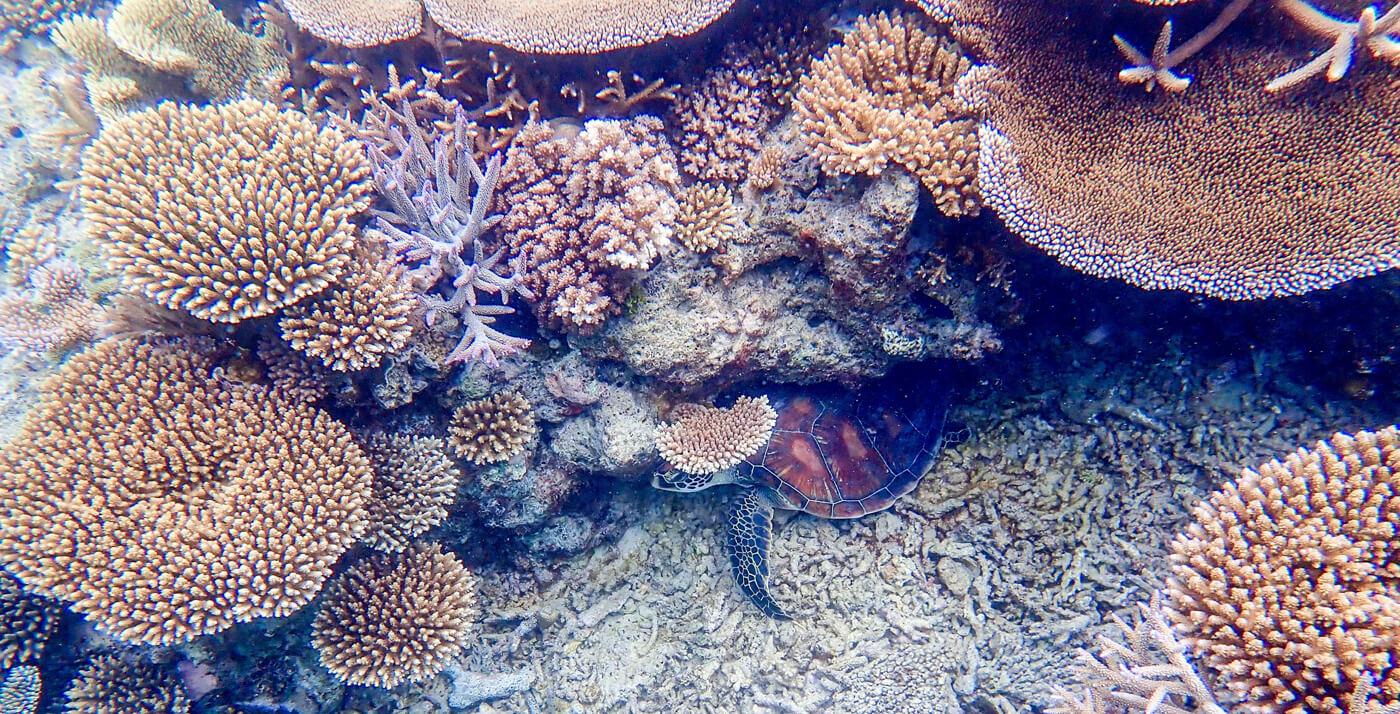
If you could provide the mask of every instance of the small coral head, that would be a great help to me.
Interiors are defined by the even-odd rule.
[[[673,468],[665,468],[655,473],[652,478],[652,486],[658,490],[688,493],[700,491],[720,483],[729,482],[721,477],[724,472],[704,474],[694,474]]]

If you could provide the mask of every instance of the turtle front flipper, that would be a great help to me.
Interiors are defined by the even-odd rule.
[[[768,580],[767,551],[772,528],[773,506],[755,490],[749,488],[735,504],[728,517],[727,550],[730,558],[732,575],[742,591],[765,615],[780,620],[788,620],[792,617],[779,605],[768,590]]]

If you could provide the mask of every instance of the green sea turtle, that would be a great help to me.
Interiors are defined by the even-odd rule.
[[[947,407],[946,392],[936,381],[887,378],[856,392],[815,389],[774,398],[771,410],[776,413],[766,441],[736,465],[710,473],[688,472],[669,462],[651,479],[654,488],[688,493],[727,483],[743,488],[728,516],[726,547],[733,575],[742,592],[764,613],[779,620],[791,617],[769,592],[767,556],[774,509],[801,511],[824,518],[855,518],[883,510],[915,488],[932,463],[940,446]],[[726,443],[737,443],[731,429]]]

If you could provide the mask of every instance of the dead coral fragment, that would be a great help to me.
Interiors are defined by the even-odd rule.
[[[519,454],[538,432],[530,403],[521,395],[511,392],[502,392],[487,398],[468,403],[456,409],[448,425],[449,444],[455,454],[467,460],[481,464],[504,462]]]
[[[455,498],[461,475],[445,453],[446,445],[440,438],[399,434],[373,434],[365,440],[366,451],[374,467],[375,478],[372,498],[368,507],[370,526],[365,539],[372,547],[385,552],[398,552],[407,548],[411,541],[444,521]]]
[[[418,299],[405,280],[399,266],[371,256],[360,256],[338,283],[314,298],[289,307],[279,322],[282,336],[293,348],[321,361],[335,371],[353,371],[377,366],[385,357],[404,347],[413,333],[412,318]]]
[[[676,468],[689,474],[706,475],[734,466],[758,452],[768,441],[778,416],[766,397],[740,396],[729,409],[693,404],[680,406],[672,413],[676,420],[657,428],[656,445],[663,459]]]
[[[165,669],[143,661],[128,661],[117,655],[100,655],[83,668],[68,690],[66,708],[67,714],[186,714],[191,706],[183,686],[174,674]]]
[[[204,108],[169,104],[123,117],[104,131],[84,155],[81,196],[96,239],[103,244],[129,284],[159,304],[215,322],[232,323],[268,314],[324,290],[349,266],[357,232],[350,220],[368,206],[369,170],[358,142],[348,141],[336,129],[319,129],[306,115],[252,100]]]
[[[721,186],[698,184],[684,190],[679,197],[679,209],[676,219],[675,237],[685,247],[697,253],[705,253],[728,243],[733,237],[738,228],[738,215],[729,190]]]
[[[1194,509],[1195,523],[1172,543],[1172,577],[1168,580],[1169,614],[1186,643],[1243,701],[1236,711],[1341,714],[1357,687],[1375,685],[1392,703],[1400,692],[1400,663],[1394,660],[1400,641],[1400,544],[1395,527],[1400,521],[1400,429],[1391,426],[1374,433],[1342,434],[1244,473]]]
[[[727,11],[735,0],[634,0],[627,2],[612,0],[424,0],[429,15],[448,32],[463,39],[497,44],[527,53],[570,54],[595,53],[647,44],[668,37],[681,37],[697,33]]]
[[[101,628],[126,641],[160,644],[179,642],[261,616],[284,616],[298,609],[316,594],[338,558],[363,532],[372,479],[369,463],[344,426],[319,409],[259,385],[227,380],[212,343],[197,341],[151,341],[108,340],[70,360],[48,386],[20,432],[0,453],[0,560],[35,593],[60,598]]]
[[[956,90],[958,84],[974,67],[950,40],[929,35],[916,20],[903,14],[883,14],[860,18],[841,44],[831,48],[800,83],[795,101],[802,134],[827,173],[877,175],[893,163],[902,166],[919,178],[945,216],[975,215],[981,205],[977,187],[978,123],[974,110]]]
[[[406,682],[417,682],[434,676],[459,657],[474,634],[479,615],[475,579],[455,555],[444,552],[438,544],[414,546],[398,556],[383,555],[358,563],[340,575],[332,584],[313,624],[313,642],[324,666],[343,681],[352,684],[390,688]]]

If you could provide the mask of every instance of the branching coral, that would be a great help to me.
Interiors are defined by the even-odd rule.
[[[0,53],[7,52],[26,35],[41,34],[65,15],[76,13],[85,12],[94,4],[94,0],[0,0]]]
[[[273,388],[298,401],[315,402],[325,398],[329,393],[330,388],[327,382],[327,376],[321,363],[294,349],[284,341],[270,335],[264,335],[257,346],[256,355],[263,365],[267,378],[271,381]]]
[[[404,347],[413,333],[412,318],[417,305],[416,296],[404,278],[400,265],[369,255],[360,255],[338,282],[317,296],[287,308],[279,322],[282,336],[293,348],[321,361],[335,371],[353,371],[377,366],[384,357]]]
[[[704,253],[727,244],[733,237],[738,228],[738,217],[731,192],[722,186],[695,184],[681,191],[678,203],[679,208],[676,219],[675,237],[685,247],[697,253]]]
[[[118,655],[100,655],[82,669],[67,691],[66,714],[186,714],[190,707],[189,697],[180,681],[168,670],[143,661],[127,660]]]
[[[929,34],[913,16],[881,14],[859,19],[851,32],[815,64],[799,85],[794,102],[803,138],[814,151],[825,171],[834,174],[878,174],[891,164],[901,165],[919,178],[945,216],[976,215],[981,204],[977,188],[977,113],[956,86],[974,70],[972,64],[951,41]]]
[[[28,274],[29,289],[0,296],[0,342],[21,347],[36,353],[57,352],[71,348],[92,339],[105,316],[105,309],[92,299],[83,283],[83,272],[73,263],[65,259],[52,259],[30,270]]]
[[[262,36],[241,31],[207,0],[122,0],[105,24],[93,17],[75,16],[54,28],[54,42],[88,68],[86,82],[93,107],[105,119],[114,119],[127,111],[172,95],[171,88],[184,81],[191,93],[219,102],[244,98],[275,99],[289,72],[281,34],[274,27]]]
[[[124,117],[105,129],[84,156],[81,195],[96,239],[103,244],[129,284],[159,304],[215,322],[236,322],[269,314],[327,288],[349,266],[357,232],[351,220],[368,206],[370,170],[358,142],[348,141],[336,129],[318,129],[306,115],[252,100],[209,107],[167,104]]]
[[[25,591],[22,584],[10,574],[0,571],[0,670],[10,669],[21,665],[37,663],[57,625],[61,614],[58,606],[52,601]]]
[[[530,298],[531,293],[514,274],[517,268],[508,264],[504,247],[489,251],[482,236],[497,220],[487,217],[499,176],[500,159],[493,157],[484,172],[473,156],[473,126],[459,110],[450,131],[439,132],[434,140],[418,121],[411,106],[404,102],[399,112],[390,112],[386,137],[394,148],[394,156],[371,143],[369,151],[374,167],[375,182],[388,208],[374,211],[379,229],[388,237],[390,249],[411,266],[407,276],[423,296],[429,326],[446,314],[461,321],[465,330],[456,347],[449,354],[446,361],[498,365],[500,359],[527,348],[530,341],[500,332],[492,326],[498,317],[515,312],[507,304],[512,293]],[[480,291],[499,296],[503,305],[490,305],[479,302]],[[449,282],[446,299],[432,292],[443,279]]]
[[[313,642],[324,666],[347,683],[388,688],[434,676],[461,655],[475,631],[475,622],[480,614],[477,606],[475,578],[456,557],[435,544],[416,545],[400,555],[379,555],[349,568],[333,582],[313,624]]]
[[[503,167],[497,203],[504,212],[498,228],[511,248],[521,259],[522,282],[535,293],[536,311],[543,322],[576,331],[591,331],[617,311],[635,272],[648,269],[670,244],[677,208],[674,196],[680,186],[674,158],[661,133],[661,122],[650,116],[626,120],[596,120],[587,122],[577,136],[556,132],[546,124],[530,124],[520,131]]]
[[[1261,91],[1277,72],[1297,62],[1277,41],[1288,20],[1275,13],[1252,13],[1215,39],[1208,52],[1198,53],[1192,90],[1175,97],[1148,97],[1120,86],[1118,54],[1083,40],[1082,28],[1096,22],[1092,9],[1068,3],[1027,0],[920,0],[979,62],[994,66],[1000,78],[970,89],[985,109],[978,176],[985,199],[1011,230],[1071,267],[1093,275],[1119,278],[1145,288],[1186,290],[1229,299],[1253,299],[1310,292],[1400,265],[1400,213],[1375,207],[1394,206],[1400,194],[1400,166],[1393,154],[1400,100],[1386,72],[1355,73],[1346,83],[1310,86],[1306,102]]]
[[[0,687],[0,712],[7,714],[37,714],[42,692],[42,680],[40,670],[31,664],[12,668],[7,671]]]
[[[383,433],[372,435],[365,440],[366,451],[374,467],[375,478],[372,498],[368,506],[370,525],[365,540],[374,548],[387,552],[398,552],[408,547],[411,541],[446,519],[460,481],[460,473],[446,454],[446,444],[440,438]]]
[[[1172,578],[1168,581],[1169,613],[1185,642],[1243,701],[1236,711],[1341,714],[1357,688],[1375,685],[1389,703],[1400,697],[1400,540],[1395,532],[1400,521],[1400,429],[1391,426],[1379,431],[1337,436],[1246,472],[1194,509],[1195,522],[1172,543]]]
[[[213,344],[196,341],[153,342],[109,339],[72,359],[51,382],[19,434],[0,453],[0,560],[34,592],[62,599],[103,629],[127,641],[174,643],[258,617],[288,615],[313,598],[341,554],[362,534],[373,479],[368,461],[343,425],[313,406],[259,385],[235,383],[225,376]]]
[[[517,456],[536,435],[538,431],[531,405],[523,396],[513,392],[502,392],[487,398],[470,402],[456,409],[448,425],[449,445],[457,456],[479,464],[486,464],[506,461]]]
[[[687,473],[701,475],[713,473],[736,465],[748,457],[754,455],[767,444],[778,416],[766,396],[755,397],[741,396],[727,409],[692,404],[679,406],[673,413],[674,421],[657,428],[656,445],[663,459],[672,466]]]

